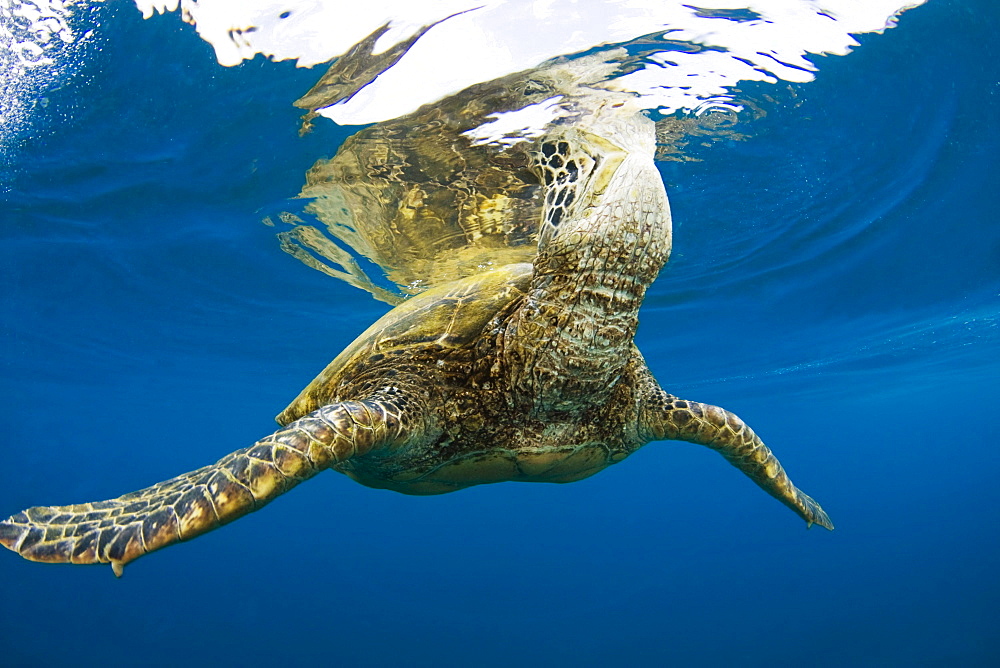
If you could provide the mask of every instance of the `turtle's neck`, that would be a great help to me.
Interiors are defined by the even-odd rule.
[[[534,404],[534,413],[583,410],[606,401],[630,357],[638,321],[638,311],[646,291],[669,256],[671,237],[670,213],[662,181],[653,161],[654,127],[650,120],[638,114],[623,118],[599,119],[599,136],[592,127],[560,135],[575,153],[574,139],[581,144],[579,148],[595,158],[593,171],[582,179],[571,208],[566,208],[555,226],[544,223],[530,289],[523,305],[508,322],[503,353],[516,398]],[[546,206],[547,213],[556,205],[551,197]]]

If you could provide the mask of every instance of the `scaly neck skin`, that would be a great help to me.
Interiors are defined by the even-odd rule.
[[[654,127],[650,120],[636,113],[622,118],[598,119],[600,135],[590,129],[568,131],[564,137],[570,156],[581,156],[585,164],[592,155],[592,171],[581,179],[570,207],[553,218],[557,197],[549,197],[530,289],[523,306],[511,318],[506,329],[503,353],[517,400],[533,404],[533,414],[583,410],[605,402],[628,362],[638,321],[638,311],[646,291],[669,256],[671,241],[670,213],[662,181],[653,161]],[[558,191],[558,180],[551,178],[549,190]],[[541,161],[547,159],[544,143]]]

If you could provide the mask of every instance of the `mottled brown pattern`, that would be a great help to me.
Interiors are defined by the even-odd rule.
[[[411,494],[438,494],[496,481],[573,482],[622,461],[651,440],[674,439],[705,445],[715,450],[809,523],[833,528],[822,507],[794,486],[772,453],[740,418],[718,407],[679,399],[660,388],[633,342],[641,300],[671,251],[671,221],[665,191],[654,163],[654,124],[629,106],[631,98],[607,91],[572,86],[564,91],[566,114],[538,143],[530,161],[538,182],[545,184],[544,206],[538,211],[538,247],[532,263],[509,264],[448,281],[422,292],[390,311],[351,344],[277,417],[283,429],[209,466],[109,501],[68,506],[31,508],[0,523],[0,543],[29,559],[48,562],[111,563],[117,575],[127,563],[151,551],[204,533],[254,510],[321,470],[332,468],[364,484]]]

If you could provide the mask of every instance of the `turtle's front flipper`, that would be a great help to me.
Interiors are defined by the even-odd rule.
[[[30,508],[0,523],[0,543],[29,560],[56,563],[111,563],[116,575],[121,576],[124,565],[145,554],[174,543],[195,537],[262,507],[277,496],[335,463],[395,443],[402,433],[401,418],[390,403],[366,399],[323,406],[247,448],[227,455],[216,463],[112,500],[64,506]]]
[[[646,402],[645,421],[652,440],[673,439],[704,445],[717,451],[763,489],[800,515],[810,525],[817,524],[831,530],[834,528],[830,518],[818,503],[795,487],[774,455],[749,426],[734,414],[719,407],[680,399],[659,390],[654,401]]]

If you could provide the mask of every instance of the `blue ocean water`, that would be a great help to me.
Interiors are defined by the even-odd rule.
[[[0,642],[4,665],[329,665],[369,666],[634,665],[985,666],[1000,663],[998,557],[1000,346],[1000,239],[996,160],[1000,145],[999,13],[992,3],[933,0],[843,58],[820,58],[816,82],[775,88],[745,141],[719,142],[695,152],[700,161],[662,163],[675,221],[675,254],[648,296],[637,341],[664,387],[677,395],[725,406],[753,424],[799,484],[832,514],[836,532],[803,531],[801,521],[707,449],[682,443],[655,443],[597,476],[571,485],[493,485],[428,499],[372,490],[328,472],[237,523],[131,564],[119,582],[108,568],[43,566],[0,553]],[[312,270],[282,252],[262,218],[293,207],[305,171],[355,130],[324,123],[299,138],[300,112],[288,104],[313,84],[318,73],[260,59],[224,70],[192,29],[164,16],[144,22],[129,4],[107,3],[88,18],[102,24],[75,76],[47,93],[46,106],[3,168],[0,280],[0,383],[5,429],[0,516],[31,506],[105,499],[199,467],[274,430],[272,418],[329,360],[386,309],[359,291]]]

